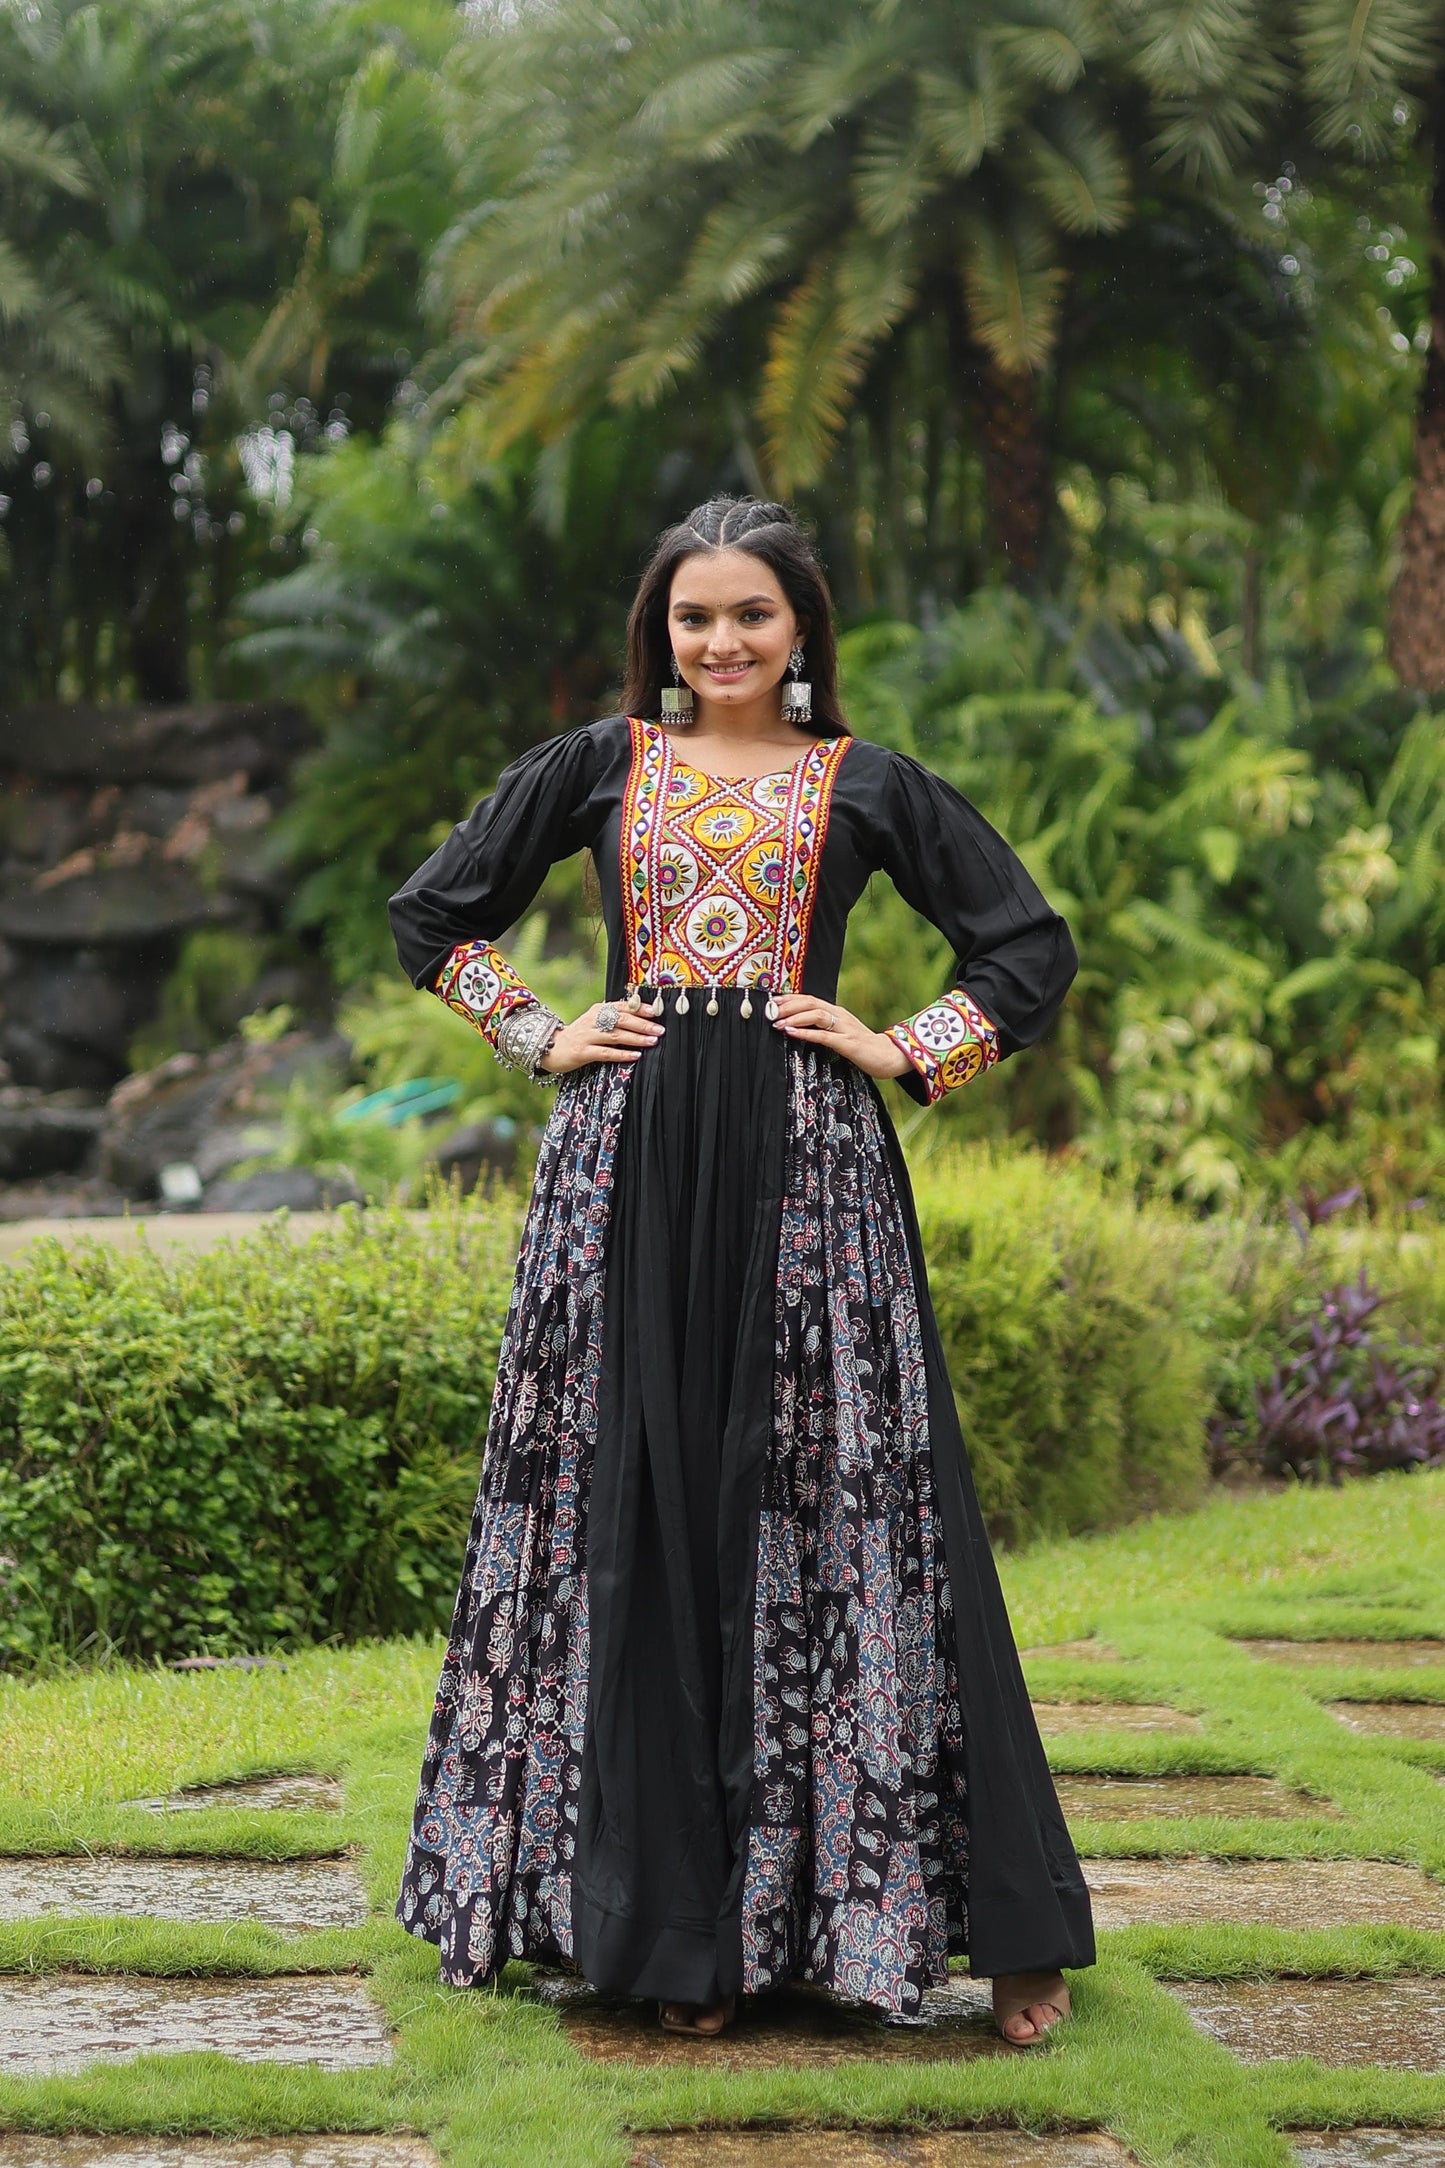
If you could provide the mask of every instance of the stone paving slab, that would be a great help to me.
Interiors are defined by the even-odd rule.
[[[1332,1713],[1352,1729],[1364,1734],[1445,1743],[1445,1703],[1358,1703],[1340,1702],[1328,1705]]]
[[[94,1856],[84,1858],[0,1859],[0,1920],[14,1921],[46,1917],[142,1917],[207,1924],[248,1921],[284,1930],[356,1926],[368,1916],[365,1895],[350,1862],[331,1860],[272,1862]]]
[[[1200,1717],[1165,1705],[1111,1701],[1094,1703],[1034,1702],[1033,1709],[1042,1737],[1061,1736],[1106,1729],[1139,1732],[1199,1733],[1203,1728]]]
[[[750,2132],[709,2130],[645,2135],[632,2157],[632,2168],[1123,2168],[1135,2157],[1101,2133],[1034,2135],[1012,2131],[869,2132],[856,2130]]]
[[[1291,2132],[1298,2168],[1440,2168],[1445,2159],[1445,2130],[1403,2132],[1378,2129],[1360,2129],[1329,2132]]]
[[[1307,2055],[1329,2067],[1348,2068],[1371,2065],[1429,2073],[1445,2071],[1445,1982],[1433,1979],[1396,1979],[1384,1981],[1294,1980],[1164,1983],[1187,2008],[1196,2025],[1249,2065]],[[1437,2138],[1438,2160],[1445,2157],[1445,2140]]]
[[[1029,1648],[1019,1651],[1022,1662],[1097,1660],[1114,1662],[1119,1660],[1117,1650],[1105,1643],[1092,1638],[1081,1638],[1057,1644]]]
[[[0,2168],[438,2168],[437,2156],[425,2141],[408,2135],[323,2134],[261,2139],[122,2137],[107,2134],[57,2138],[0,2132]]]
[[[1065,1816],[1113,1820],[1202,1815],[1274,1819],[1338,1819],[1338,1810],[1327,1802],[1293,1790],[1273,1779],[1254,1776],[1178,1775],[1136,1778],[1061,1774],[1054,1781]]]
[[[1225,1861],[1189,1858],[1180,1860],[1084,1860],[1083,1867],[1093,1898],[1095,1924],[1107,1929],[1143,1924],[1242,1924],[1306,1930],[1351,1925],[1399,1925],[1427,1931],[1445,1931],[1445,1887],[1413,1868],[1376,1861]]]
[[[1429,1667],[1445,1665],[1445,1641],[1420,1639],[1381,1641],[1353,1639],[1307,1641],[1278,1638],[1248,1638],[1235,1644],[1255,1656],[1270,1661],[1296,1665],[1327,1665],[1383,1669]]]
[[[797,1987],[741,2003],[737,2018],[718,2039],[700,2040],[663,2031],[654,2004],[614,2000],[595,1995],[580,1982],[555,1975],[538,1981],[537,1993],[561,2012],[569,2037],[581,2052],[596,2060],[749,2069],[794,2068],[862,2059],[872,2061],[955,2060],[1013,2054],[993,2028],[990,1983],[961,1978],[926,1994],[922,2019],[896,2023],[841,2005],[817,1991]]]
[[[124,1805],[157,1813],[235,1809],[263,1811],[308,1811],[339,1812],[342,1805],[342,1788],[335,1778],[305,1773],[270,1776],[209,1785],[190,1786],[167,1796],[126,1801]]]
[[[284,1976],[263,1981],[227,1979],[151,1979],[128,1975],[46,1974],[0,1977],[0,2076],[22,2076],[74,2072],[93,2062],[126,2061],[142,2053],[176,2053],[209,2050],[249,2062],[305,2063],[336,2071],[389,2063],[393,2055],[381,2014],[358,1978]]]

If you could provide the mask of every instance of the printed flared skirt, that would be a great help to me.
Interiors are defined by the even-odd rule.
[[[562,1080],[540,1154],[501,1351],[476,1512],[430,1731],[397,1914],[411,1931],[439,1944],[443,1979],[461,1988],[487,1981],[509,1957],[575,1965],[600,1991],[703,2003],[804,1978],[893,2015],[910,2015],[960,1951],[980,1975],[1093,1962],[1088,1897],[1042,1753],[972,1484],[927,1287],[907,1173],[876,1086],[851,1065],[741,1017],[734,991],[715,1019],[695,1000],[636,1066],[597,1065]]]

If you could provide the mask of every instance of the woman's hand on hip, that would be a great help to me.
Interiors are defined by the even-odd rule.
[[[792,1038],[823,1047],[846,1058],[870,1076],[881,1079],[902,1076],[910,1067],[906,1053],[886,1034],[875,1032],[840,1004],[813,995],[792,993],[775,996],[779,1014],[774,1028]]]
[[[548,1073],[568,1073],[598,1061],[635,1062],[646,1048],[662,1036],[664,1025],[647,1014],[634,1011],[621,1002],[595,1004],[574,1021],[562,1027],[539,1062],[542,1070]],[[600,1030],[597,1020],[604,1009],[613,1008],[617,1021],[611,1031]]]

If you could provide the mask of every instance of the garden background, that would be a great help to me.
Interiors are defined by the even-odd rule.
[[[1442,1646],[1445,1275],[1445,26],[1428,0],[566,0],[7,0],[0,8],[0,1220],[154,1214],[154,1240],[23,1241],[0,1264],[0,1864],[38,1854],[313,1862],[362,1846],[370,1917],[309,1938],[317,1979],[365,1973],[398,2046],[392,2072],[284,2075],[192,2054],[69,2078],[10,2075],[13,1983],[299,1977],[295,1939],[259,1926],[35,1923],[0,1890],[0,2132],[254,2135],[425,2130],[457,2161],[620,2163],[647,2132],[749,2125],[747,2163],[766,2129],[1109,2128],[1149,2164],[1282,2165],[1288,2128],[1445,2124],[1440,2076],[1241,2065],[1193,2031],[1161,1982],[1412,1981],[1414,2025],[1445,1972],[1442,1691],[1366,1645]],[[1049,1744],[1092,1857],[1396,1865],[1409,1900],[1328,1926],[1303,1908],[1199,1928],[1166,1911],[1114,1917],[1076,2028],[1024,2075],[953,2060],[733,2076],[590,2065],[514,1966],[496,1997],[450,1998],[384,1915],[474,1487],[527,1170],[547,1102],[393,965],[384,898],[523,747],[613,705],[627,602],[650,535],[716,490],[788,495],[817,534],[840,604],[845,702],[856,727],[948,775],[1003,829],[1076,932],[1083,969],[1048,1043],[931,1111],[889,1095],[915,1175],[941,1321],[974,1458],[1042,1704],[1098,1711],[1099,1729]],[[840,996],[878,1025],[927,1001],[948,969],[941,939],[879,882],[854,916]],[[601,933],[587,866],[560,867],[507,946],[560,1008],[596,998]],[[280,1197],[353,1204],[304,1241],[283,1223],[194,1254],[165,1229]],[[344,1783],[343,1819],[223,1792],[146,1822],[167,1789],[293,1770]],[[1153,1783],[1158,1816],[1120,1828],[1093,1781]],[[1340,1708],[1424,1710],[1415,1733],[1355,1735]],[[1270,1672],[1272,1636],[1335,1649],[1334,1668]],[[1209,1813],[1162,1804],[1187,1776],[1225,1785]]]

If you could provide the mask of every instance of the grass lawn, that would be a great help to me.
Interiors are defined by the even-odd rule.
[[[1096,2125],[1114,2132],[1151,2168],[1284,2168],[1288,2128],[1364,2123],[1445,2124],[1445,2078],[1291,2061],[1248,2070],[1194,2029],[1160,1979],[1198,1977],[1292,1978],[1445,1975],[1445,1935],[1379,1926],[1304,1932],[1257,1927],[1135,1928],[1103,1935],[1099,1967],[1073,1981],[1077,2020],[1044,2052],[972,2062],[849,2063],[784,2071],[641,2067],[587,2062],[514,1965],[495,1992],[450,1993],[437,1985],[435,1952],[403,1935],[390,1916],[440,1649],[410,1643],[296,1655],[284,1669],[181,1675],[119,1667],[67,1677],[0,1682],[0,1852],[113,1849],[297,1858],[354,1844],[375,1911],[367,1925],[297,1938],[254,1927],[48,1920],[0,1928],[0,1969],[254,1975],[302,1970],[365,1971],[398,2036],[395,2066],[345,2075],[199,2056],[156,2057],[69,2077],[0,2081],[0,2125],[29,2129],[247,2134],[416,2127],[468,2168],[621,2168],[636,2131],[686,2124]],[[1390,1478],[1332,1493],[1218,1497],[1196,1516],[1137,1525],[1114,1536],[1040,1547],[1004,1562],[1018,1638],[1027,1647],[1094,1636],[1120,1659],[1040,1657],[1027,1667],[1036,1697],[1171,1703],[1203,1719],[1199,1733],[1074,1733],[1050,1746],[1056,1767],[1073,1771],[1262,1773],[1316,1796],[1336,1812],[1316,1820],[1167,1820],[1076,1825],[1085,1854],[1364,1858],[1406,1862],[1445,1879],[1445,1746],[1353,1734],[1322,1705],[1341,1698],[1445,1702],[1445,1670],[1273,1665],[1254,1658],[1229,1637],[1445,1636],[1445,1477]],[[339,1775],[346,1789],[343,1815],[210,1810],[158,1818],[123,1803],[202,1781],[305,1768]]]

